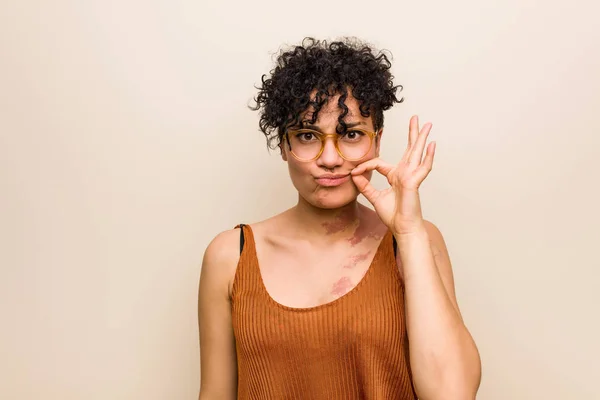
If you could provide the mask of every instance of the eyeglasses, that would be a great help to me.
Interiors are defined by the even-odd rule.
[[[354,161],[362,159],[372,148],[373,138],[377,136],[377,132],[371,132],[363,129],[353,128],[342,134],[326,134],[310,129],[289,129],[286,133],[287,141],[290,151],[294,157],[301,161],[312,161],[320,157],[324,150],[325,142],[328,137],[332,137],[338,154],[347,161]]]

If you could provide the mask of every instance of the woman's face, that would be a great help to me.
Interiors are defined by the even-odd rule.
[[[341,157],[336,149],[333,136],[327,138],[322,152],[319,157],[311,161],[300,161],[291,153],[285,137],[282,142],[282,158],[287,162],[290,175],[293,184],[303,199],[313,206],[326,209],[333,209],[343,207],[356,199],[359,193],[350,176],[350,171],[362,162],[379,156],[379,152],[381,131],[373,139],[372,146],[365,156],[357,160],[349,161]],[[317,121],[309,127],[325,134],[335,134],[338,123],[338,117],[342,111],[337,104],[339,95],[329,97],[328,103],[323,106],[319,112]],[[349,92],[344,104],[349,108],[344,120],[347,125],[372,132],[374,128],[371,117],[363,117],[360,113],[358,102]],[[309,121],[313,115],[310,109],[302,115],[302,121]],[[369,172],[364,175],[370,180],[372,173]]]

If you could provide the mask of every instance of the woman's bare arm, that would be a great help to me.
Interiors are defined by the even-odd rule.
[[[440,399],[473,400],[477,393],[481,377],[481,363],[477,347],[463,321],[456,299],[452,269],[447,249],[442,235],[435,225],[426,220],[423,231],[397,238],[406,287],[406,303],[410,358],[415,388],[420,399]]]
[[[230,294],[229,288],[239,259],[239,229],[222,232],[210,243],[204,254],[200,279],[198,301],[198,313],[200,344],[201,373],[199,400],[234,400],[237,396],[237,369],[235,343],[232,325]]]

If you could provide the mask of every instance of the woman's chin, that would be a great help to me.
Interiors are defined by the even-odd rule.
[[[324,209],[335,209],[343,207],[356,200],[359,194],[356,189],[352,190],[344,189],[346,190],[319,190],[315,192],[309,197],[311,201],[310,202],[315,206]]]

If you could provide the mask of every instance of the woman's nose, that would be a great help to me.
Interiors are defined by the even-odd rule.
[[[343,159],[338,152],[335,145],[335,139],[330,137],[325,139],[324,146],[323,150],[320,156],[317,160],[317,163],[322,166],[330,168],[341,165],[343,163]]]

